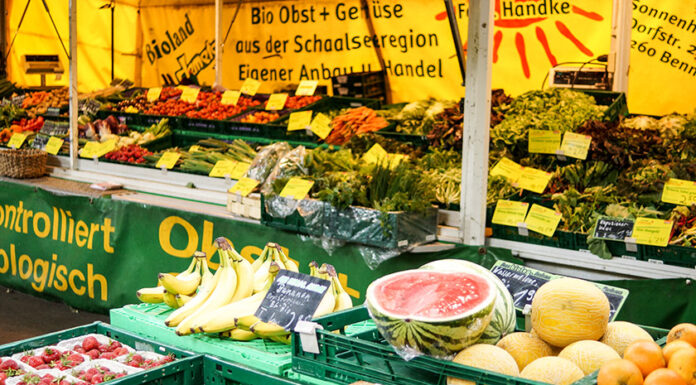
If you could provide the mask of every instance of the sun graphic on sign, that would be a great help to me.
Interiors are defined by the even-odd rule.
[[[495,20],[494,24],[497,28],[493,38],[494,45],[493,56],[493,63],[498,62],[498,51],[509,30],[516,30],[514,34],[514,42],[519,58],[522,71],[526,78],[530,78],[530,69],[527,57],[527,40],[535,38],[542,47],[552,67],[556,66],[558,62],[548,41],[547,34],[555,30],[576,47],[583,54],[589,57],[594,57],[593,53],[576,35],[577,31],[572,31],[563,21],[557,20],[553,21],[549,19],[559,13],[567,14],[572,13],[594,21],[600,22],[605,19],[597,13],[583,9],[566,1],[542,0],[495,0]],[[447,16],[446,12],[442,12],[435,16],[436,20],[445,20]],[[534,25],[534,37],[524,35],[525,30],[529,30]],[[467,49],[466,41],[462,48]]]

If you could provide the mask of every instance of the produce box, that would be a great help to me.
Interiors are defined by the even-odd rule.
[[[105,110],[97,112],[97,119],[105,119],[109,116],[114,116],[122,123],[128,126],[132,126],[149,127],[157,124],[164,118],[168,118],[170,127],[173,130],[179,128],[180,122],[178,117],[155,115],[148,115],[137,113],[130,113],[114,111],[106,111]]]
[[[365,72],[355,73],[339,76],[335,76],[331,78],[334,95],[345,96],[349,96],[361,98],[372,98],[386,100],[386,77],[384,71],[375,71],[371,72]]]
[[[545,385],[539,382],[508,376],[426,356],[420,356],[408,361],[403,360],[390,345],[385,342],[376,328],[351,336],[332,333],[333,331],[370,318],[366,307],[359,307],[326,316],[316,320],[324,329],[315,330],[320,354],[308,353],[304,351],[297,336],[293,336],[292,347],[292,367],[296,372],[344,384],[348,384],[358,381],[364,381],[386,385],[445,385],[450,375],[480,384],[495,385],[512,385],[516,384]],[[655,338],[665,337],[668,330],[645,328]],[[573,385],[596,384],[589,375]]]
[[[112,324],[147,338],[155,340],[193,352],[212,355],[234,364],[240,364],[258,371],[275,376],[287,378],[291,376],[291,346],[259,339],[245,342],[221,339],[214,337],[200,334],[185,336],[179,336],[175,334],[174,329],[164,325],[164,321],[174,309],[162,304],[138,304],[110,310],[110,320]],[[348,330],[349,334],[358,333],[373,326],[368,322],[351,326]]]
[[[206,385],[224,384],[229,385],[255,385],[259,384],[268,385],[289,385],[301,383],[306,384],[327,385],[336,383],[319,380],[309,376],[303,375],[290,371],[288,378],[274,376],[212,357],[206,356],[204,360],[204,380]]]
[[[435,206],[424,213],[394,212],[385,213],[375,209],[351,206],[346,209],[338,210],[331,205],[314,199],[307,199],[299,201],[277,196],[263,198],[261,218],[262,223],[269,226],[311,235],[333,238],[350,242],[390,249],[430,242],[436,240],[437,230],[438,210]]]
[[[202,383],[202,369],[203,361],[201,356],[195,356],[191,352],[143,338],[125,330],[100,322],[90,324],[0,346],[0,356],[9,356],[53,345],[60,349],[68,349],[77,344],[89,335],[95,336],[100,344],[110,340],[114,340],[119,342],[130,351],[154,352],[160,355],[172,355],[177,359],[173,361],[149,370],[142,370],[124,377],[111,380],[109,384],[129,385],[134,384],[155,384],[162,385],[175,384],[180,385]],[[115,360],[111,361],[102,359],[87,361],[76,367],[76,369],[98,364],[108,365],[118,369],[126,366]],[[134,368],[127,366],[129,372],[135,372]]]
[[[696,248],[692,247],[667,245],[667,247],[646,246],[640,245],[641,254],[639,259],[647,261],[690,268],[696,267]]]
[[[228,194],[227,211],[242,217],[260,220],[261,216],[261,205],[260,194],[255,193],[245,197],[239,196],[235,194]]]
[[[552,237],[548,237],[530,230],[528,236],[521,235],[517,228],[503,225],[491,224],[492,233],[491,237],[507,240],[534,244],[544,246],[568,249],[573,250],[577,250],[576,245],[576,238],[573,233],[557,230]]]
[[[624,116],[628,115],[627,99],[625,93],[620,92],[597,90],[580,90],[580,91],[593,97],[598,105],[607,106],[608,107],[604,114],[608,121],[615,121]]]

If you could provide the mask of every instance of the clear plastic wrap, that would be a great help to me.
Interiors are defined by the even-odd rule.
[[[377,269],[380,264],[388,260],[396,257],[406,252],[413,247],[409,247],[390,249],[386,249],[377,247],[365,246],[358,246],[358,250],[367,266],[372,270]]]
[[[294,149],[284,154],[278,161],[271,172],[265,180],[261,188],[261,192],[265,194],[269,194],[273,192],[273,184],[275,180],[280,179],[289,178],[295,176],[300,176],[307,175],[308,171],[305,164],[306,150],[304,146],[299,146]]]
[[[272,171],[279,159],[291,150],[291,146],[286,142],[278,142],[261,148],[252,162],[246,174],[246,177],[252,179],[259,181],[263,183]]]

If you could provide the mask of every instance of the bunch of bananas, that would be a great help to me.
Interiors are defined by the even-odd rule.
[[[154,303],[163,302],[176,309],[165,321],[165,325],[176,328],[177,335],[187,335],[197,333],[219,333],[220,337],[240,341],[248,341],[258,338],[265,338],[286,344],[290,344],[290,333],[278,325],[263,322],[254,316],[276,277],[281,269],[298,272],[298,265],[288,258],[280,246],[274,243],[268,243],[258,258],[252,264],[236,252],[224,238],[217,238],[216,243],[221,263],[214,275],[209,271],[204,253],[196,252],[190,267],[176,276],[164,273],[159,275],[159,287],[140,289],[137,294],[139,299],[144,302]],[[335,311],[352,308],[352,300],[339,281],[335,269],[330,265],[319,266],[313,261],[310,265],[310,271],[312,276],[332,281],[313,317],[319,317]]]

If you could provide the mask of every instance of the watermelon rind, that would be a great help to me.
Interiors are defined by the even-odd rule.
[[[381,282],[391,279],[398,275],[423,273],[423,270],[408,270],[385,276],[372,282],[366,291],[366,306],[379,331],[388,343],[392,345],[401,356],[407,359],[423,354],[439,358],[451,359],[455,354],[478,341],[491,321],[497,294],[489,280],[483,280],[491,286],[489,294],[481,303],[466,313],[442,319],[433,319],[416,316],[405,317],[392,314],[382,308],[374,292],[374,288],[379,286]]]
[[[431,262],[422,266],[421,269],[425,269],[439,271],[448,272],[457,271],[475,273],[483,276],[492,282],[495,286],[498,293],[491,321],[481,337],[477,343],[496,344],[502,337],[515,331],[516,323],[516,311],[514,305],[514,299],[502,281],[490,271],[484,267],[469,261],[456,259],[444,259]]]

